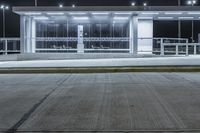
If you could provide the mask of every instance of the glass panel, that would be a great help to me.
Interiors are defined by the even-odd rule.
[[[45,21],[37,21],[36,24],[37,31],[36,32],[36,52],[43,52],[45,51],[50,52],[54,51],[58,52],[59,51],[63,52],[72,51],[77,52],[77,31],[78,25],[83,25],[84,37],[84,42],[85,52],[121,52],[129,52],[129,24],[127,19],[127,22],[115,22],[114,23],[112,19],[106,19],[102,21],[98,19],[93,18],[93,19],[84,22],[82,21],[76,21],[72,19],[64,21],[49,20],[44,22]]]

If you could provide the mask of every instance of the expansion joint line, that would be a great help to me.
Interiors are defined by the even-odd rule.
[[[13,133],[17,132],[18,128],[27,120],[28,120],[32,113],[36,111],[39,106],[43,103],[44,103],[45,100],[52,94],[66,81],[71,77],[71,73],[67,78],[61,81],[57,86],[58,87],[56,87],[47,94],[35,104],[30,108],[31,109],[27,111],[21,118],[17,123],[16,121],[16,125],[15,123],[11,128],[4,132],[7,133]]]

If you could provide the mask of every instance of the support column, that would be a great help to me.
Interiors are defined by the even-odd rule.
[[[32,26],[31,33],[31,53],[35,53],[36,52],[35,48],[36,50],[36,23],[34,19],[32,19],[32,24],[31,28]]]
[[[24,16],[20,16],[20,53],[25,53],[25,23],[26,25],[25,21],[25,17]]]
[[[129,29],[130,27],[129,32],[129,39],[130,37],[129,44],[129,53],[133,54],[137,54],[138,50],[138,16],[133,16],[130,20],[129,26],[130,24]]]
[[[138,22],[138,39],[139,37],[138,42],[138,53],[141,54],[139,53],[144,54],[152,54],[153,52],[153,21],[150,17],[150,20],[149,18],[147,19],[139,19]]]
[[[84,49],[83,38],[83,25],[78,25],[78,38],[77,51],[79,53],[84,53]]]
[[[26,28],[26,45],[25,43],[26,47],[26,51],[24,52],[28,53],[31,53],[31,41],[32,43],[31,38],[32,24],[32,20],[31,22],[32,18],[28,17],[26,22],[27,24],[25,28]]]
[[[35,43],[36,31],[36,24],[34,19],[30,17],[21,16],[20,21],[20,36],[21,40],[20,41],[20,45],[21,53],[35,53],[35,45],[36,41]]]

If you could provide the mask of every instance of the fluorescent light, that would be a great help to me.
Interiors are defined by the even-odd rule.
[[[79,12],[72,12],[68,14],[72,15],[85,15],[87,13]]]
[[[189,12],[186,14],[193,15],[200,15],[200,12]]]
[[[184,13],[181,12],[165,12],[166,15],[180,15]]]
[[[86,17],[73,17],[74,20],[88,20],[90,18]]]
[[[131,12],[116,12],[113,14],[120,15],[131,15],[133,13]]]
[[[115,17],[112,19],[119,20],[126,20],[130,18],[128,17]]]
[[[156,12],[142,12],[142,14],[147,15],[156,15],[160,13]]]
[[[104,19],[109,19],[109,16],[94,16],[95,19],[103,20]]]
[[[153,19],[153,17],[140,17],[137,19]]]
[[[47,15],[64,15],[64,13],[58,12],[48,12]]]
[[[173,17],[158,17],[158,19],[166,20],[173,19],[175,18]]]
[[[35,20],[48,20],[50,18],[46,17],[34,17]]]
[[[179,17],[179,19],[194,19],[194,17]]]
[[[91,14],[96,15],[108,15],[110,13],[106,12],[94,12]]]
[[[31,12],[27,13],[24,14],[26,15],[41,15],[41,13]]]

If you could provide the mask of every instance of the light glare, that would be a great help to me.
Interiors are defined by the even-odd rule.
[[[156,12],[144,12],[141,14],[148,15],[156,15],[160,13]]]
[[[50,12],[46,14],[49,15],[64,15],[64,13],[58,12],[51,12],[53,13]]]
[[[194,19],[194,17],[179,17],[179,19]]]
[[[34,17],[35,20],[48,20],[50,18],[46,17]]]
[[[113,14],[120,15],[131,15],[133,13],[131,12],[117,12]]]
[[[166,20],[175,19],[173,17],[158,17],[158,19]]]
[[[146,20],[147,18],[148,20],[151,19],[152,21],[153,17],[139,17],[138,19]]]
[[[72,15],[85,15],[87,13],[79,12],[72,12],[68,14]]]
[[[9,8],[9,6],[6,6],[5,9],[8,10]]]
[[[41,15],[41,13],[37,13],[32,12],[28,13],[25,13],[25,15]]]
[[[104,12],[94,12],[91,14],[96,15],[108,15],[110,13]]]
[[[73,17],[74,20],[88,20],[90,18],[86,17]]]
[[[126,20],[130,18],[128,17],[115,17],[112,19],[117,20]]]
[[[166,15],[180,15],[184,13],[181,12],[165,12]]]
[[[136,5],[134,1],[133,3],[132,1],[131,6],[135,6]]]
[[[1,9],[5,8],[4,7],[4,5],[1,5]]]
[[[196,15],[200,14],[200,12],[188,12],[189,15]]]
[[[59,8],[63,8],[63,5],[61,4],[59,4]]]

